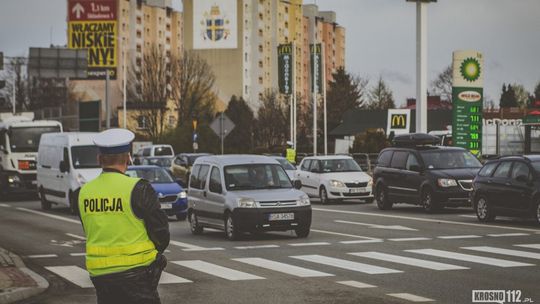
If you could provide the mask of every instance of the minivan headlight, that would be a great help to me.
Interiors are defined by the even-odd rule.
[[[79,184],[80,185],[82,186],[83,185],[88,181],[79,173],[79,175],[78,173],[76,179]]]
[[[457,183],[455,179],[451,179],[441,178],[439,179],[438,180],[438,184],[439,186],[444,188],[457,186]]]
[[[332,187],[337,187],[337,188],[341,187],[345,187],[345,184],[343,182],[336,180],[332,180],[331,179],[330,184]]]
[[[178,195],[178,196],[180,199],[184,199],[187,198],[187,195],[185,191],[181,191]]]
[[[310,205],[310,200],[308,196],[303,196],[298,200],[297,201],[297,205],[304,206]]]
[[[238,202],[238,207],[243,208],[253,208],[257,207],[256,204],[256,203],[253,199],[247,198],[239,198],[237,202]]]
[[[367,187],[372,187],[373,185],[373,180],[374,179],[370,178],[367,185],[369,186]]]

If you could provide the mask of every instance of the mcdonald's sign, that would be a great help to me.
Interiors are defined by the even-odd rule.
[[[282,44],[278,46],[278,84],[280,93],[289,95],[293,93],[293,72],[294,62],[292,44]]]
[[[387,136],[392,132],[396,135],[401,134],[405,134],[410,132],[410,109],[388,109],[387,126]]]

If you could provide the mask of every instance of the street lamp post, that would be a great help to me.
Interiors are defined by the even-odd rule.
[[[416,38],[417,38],[416,45],[416,55],[417,59],[416,70],[416,132],[427,133],[427,5],[432,2],[437,2],[437,0],[405,0],[408,2],[416,2],[417,9],[416,16],[416,31],[417,29]]]

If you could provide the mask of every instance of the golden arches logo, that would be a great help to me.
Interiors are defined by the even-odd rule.
[[[406,127],[406,122],[407,118],[406,114],[392,114],[391,117],[391,129],[405,129]]]

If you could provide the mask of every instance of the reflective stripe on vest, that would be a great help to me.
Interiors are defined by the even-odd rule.
[[[296,162],[296,150],[290,148],[286,150],[286,159],[291,163],[295,164]]]
[[[81,189],[78,202],[81,218],[87,239],[86,246],[86,267],[91,276],[96,276],[124,271],[132,268],[149,265],[155,260],[157,253],[155,246],[149,238],[143,221],[135,216],[131,207],[131,194],[139,179],[128,177],[123,174],[104,172],[96,179],[84,185]]]

